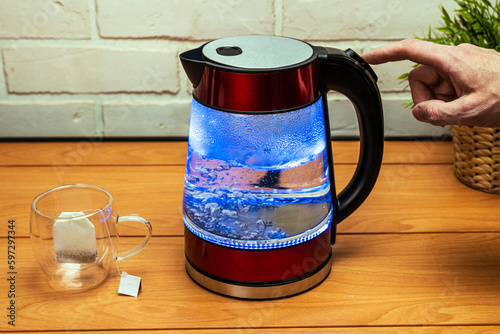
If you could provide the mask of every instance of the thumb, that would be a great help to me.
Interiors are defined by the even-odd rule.
[[[458,116],[459,112],[457,112],[461,109],[459,99],[450,102],[446,102],[441,100],[430,100],[424,101],[420,103],[415,106],[412,112],[414,117],[419,121],[429,123],[433,125],[441,126],[457,124],[461,123],[461,122]]]

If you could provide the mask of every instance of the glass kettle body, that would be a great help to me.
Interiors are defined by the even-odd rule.
[[[304,42],[286,37],[251,35],[222,38],[181,54],[181,61],[194,88],[190,124],[183,204],[183,218],[186,229],[185,238],[186,266],[189,275],[201,285],[220,294],[247,299],[265,299],[282,298],[300,293],[316,286],[327,277],[331,267],[331,245],[335,239],[336,225],[358,207],[368,195],[376,180],[382,157],[383,137],[382,108],[373,73],[359,56],[332,49],[314,47]],[[350,184],[337,196],[334,185],[330,133],[326,95],[329,90],[336,90],[348,96],[357,108],[360,127],[362,146],[357,170]]]

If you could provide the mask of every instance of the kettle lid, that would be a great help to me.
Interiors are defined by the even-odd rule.
[[[303,62],[311,58],[314,53],[313,47],[307,43],[296,39],[286,37],[265,35],[245,35],[241,36],[235,36],[218,39],[205,44],[202,49],[203,56],[212,62],[227,66],[244,69],[259,70],[269,70],[292,66]]]

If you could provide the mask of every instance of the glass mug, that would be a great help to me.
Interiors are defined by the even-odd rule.
[[[50,283],[56,290],[65,291],[77,291],[86,290],[97,286],[105,280],[115,261],[125,259],[138,253],[146,244],[151,236],[152,229],[150,223],[145,219],[139,216],[118,216],[112,195],[106,190],[96,186],[81,184],[74,184],[57,187],[44,192],[36,197],[32,203],[30,223],[30,236],[35,257],[40,267],[47,276]],[[117,249],[119,236],[117,224],[122,222],[137,222],[146,226],[147,232],[142,242],[133,248],[119,253]]]

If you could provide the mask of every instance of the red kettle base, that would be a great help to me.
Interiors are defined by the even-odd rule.
[[[279,281],[265,282],[245,282],[222,279],[213,275],[204,272],[197,268],[186,258],[186,269],[189,276],[197,283],[203,287],[213,292],[226,296],[240,299],[257,300],[265,300],[280,299],[293,296],[308,291],[322,283],[328,276],[331,270],[332,261],[331,251],[327,260],[318,267],[312,271],[296,277]]]

